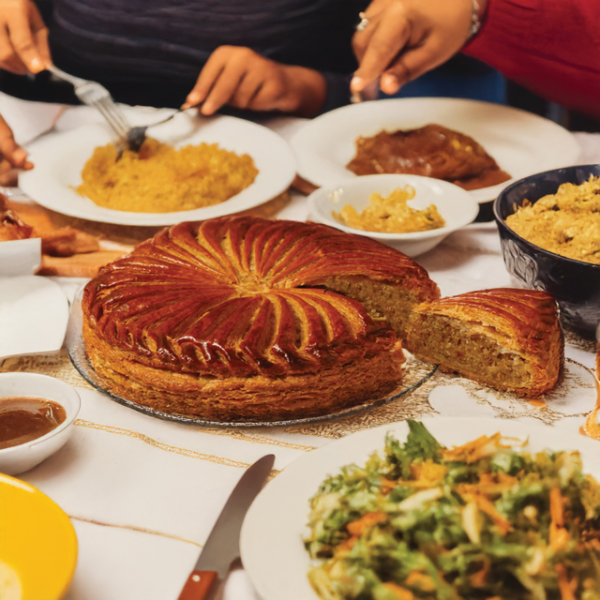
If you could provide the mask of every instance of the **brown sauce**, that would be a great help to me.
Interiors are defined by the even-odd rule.
[[[431,124],[421,128],[410,130],[400,130],[393,132],[382,131],[371,137],[361,137],[356,140],[356,156],[347,164],[348,169],[358,175],[368,175],[382,173],[396,173],[426,176],[448,181],[468,190],[478,189],[498,184],[512,178],[509,174],[501,170],[493,158],[471,137],[436,124]]]
[[[48,433],[60,425],[66,418],[66,411],[61,405],[55,402],[39,398],[25,397],[9,397],[0,399],[0,449],[16,446],[36,439]]]

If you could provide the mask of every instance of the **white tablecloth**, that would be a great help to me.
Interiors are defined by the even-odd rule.
[[[79,559],[73,584],[67,596],[67,600],[175,600],[230,492],[246,467],[264,454],[276,453],[275,468],[279,470],[304,453],[325,445],[330,440],[322,436],[287,433],[278,429],[248,430],[232,435],[219,430],[209,430],[160,421],[120,406],[94,390],[80,389],[83,405],[72,440],[58,453],[23,477],[54,499],[71,518],[79,539]],[[511,281],[502,261],[498,235],[494,223],[471,226],[450,236],[437,248],[418,259],[438,284],[444,296],[485,288],[511,286]],[[14,129],[18,140],[26,143],[54,125],[60,130],[101,118],[87,107],[69,108],[59,115],[63,107],[18,101],[0,94],[0,112]],[[252,600],[256,595],[243,571],[236,571],[230,578],[224,596],[231,600]],[[580,134],[576,136],[582,147],[581,163],[600,161],[600,136]],[[278,217],[305,221],[307,214],[305,198],[296,194]],[[281,118],[265,123],[286,137],[304,123],[300,119]],[[573,347],[566,347],[568,356],[591,368],[594,358],[592,354]],[[561,425],[575,431],[582,421],[567,419]],[[73,282],[61,281],[66,294],[72,296],[76,286]]]

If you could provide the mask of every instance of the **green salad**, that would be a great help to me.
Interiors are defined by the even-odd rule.
[[[364,466],[350,465],[342,468],[340,474],[327,478],[310,502],[309,533],[304,544],[315,564],[309,573],[310,582],[320,597],[327,600],[355,599],[360,600],[600,600],[600,486],[594,478],[583,473],[579,453],[570,451],[530,453],[514,448],[516,441],[497,435],[481,437],[462,446],[449,449],[443,447],[420,422],[408,421],[410,432],[404,445],[388,433],[383,454],[374,453]]]

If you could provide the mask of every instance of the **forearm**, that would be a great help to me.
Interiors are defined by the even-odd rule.
[[[488,0],[482,28],[479,35],[463,50],[468,54],[482,60],[501,71],[509,78],[530,88],[549,99],[596,116],[600,115],[600,35],[596,24],[600,21],[600,3],[587,0]]]

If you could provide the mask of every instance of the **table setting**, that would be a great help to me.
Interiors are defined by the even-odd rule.
[[[14,598],[46,600],[168,600],[219,597],[229,600],[344,598],[342,568],[381,523],[376,520],[350,537],[354,545],[340,550],[309,536],[305,528],[327,510],[314,499],[325,490],[341,504],[338,484],[358,465],[372,465],[392,432],[398,439],[397,456],[418,438],[426,456],[410,458],[444,470],[448,454],[483,435],[494,461],[510,452],[576,451],[582,455],[584,473],[600,477],[598,406],[599,265],[548,252],[516,232],[506,222],[519,206],[543,201],[563,184],[584,185],[600,173],[600,134],[572,133],[543,118],[516,109],[480,102],[443,98],[380,100],[347,106],[312,119],[279,116],[248,121],[228,116],[201,117],[190,111],[169,110],[118,105],[130,127],[158,124],[145,134],[163,152],[198,147],[221,151],[226,175],[246,169],[245,156],[253,160],[254,178],[215,203],[145,213],[128,200],[136,186],[168,190],[155,193],[158,202],[172,190],[156,169],[129,176],[130,148],[114,161],[125,183],[121,197],[109,206],[81,193],[82,173],[100,148],[112,147],[116,134],[94,106],[63,106],[18,100],[0,92],[0,110],[36,167],[20,174],[18,188],[0,188],[0,213],[21,236],[0,242],[0,400],[20,396],[42,398],[62,405],[67,414],[53,433],[0,451],[0,501],[18,516],[10,527],[10,551],[0,549],[0,588],[22,590]],[[378,170],[370,175],[348,169],[361,142],[384,131],[425,129],[434,123],[469,137],[451,142],[457,151],[479,156],[479,143],[505,180],[473,189],[466,178]],[[349,207],[358,218],[400,190],[406,193],[412,211],[424,212],[433,204],[443,225],[419,231],[362,230],[340,219]],[[384,598],[418,598],[419,582],[402,586],[378,581],[371,587]],[[393,514],[386,526],[402,528],[397,511],[412,495],[379,508],[353,509],[352,515]],[[19,540],[26,539],[52,560],[37,577]],[[188,154],[194,177],[220,169],[217,159]],[[378,470],[376,486],[385,501],[410,477],[406,468],[393,486]],[[465,503],[499,526],[498,516],[468,492]],[[440,489],[439,478],[421,486],[415,496]],[[558,563],[552,585],[568,585]],[[470,542],[488,534],[466,528]],[[27,525],[29,512],[41,515],[34,526]],[[230,185],[220,173],[214,186]],[[353,532],[349,516],[340,530]]]

